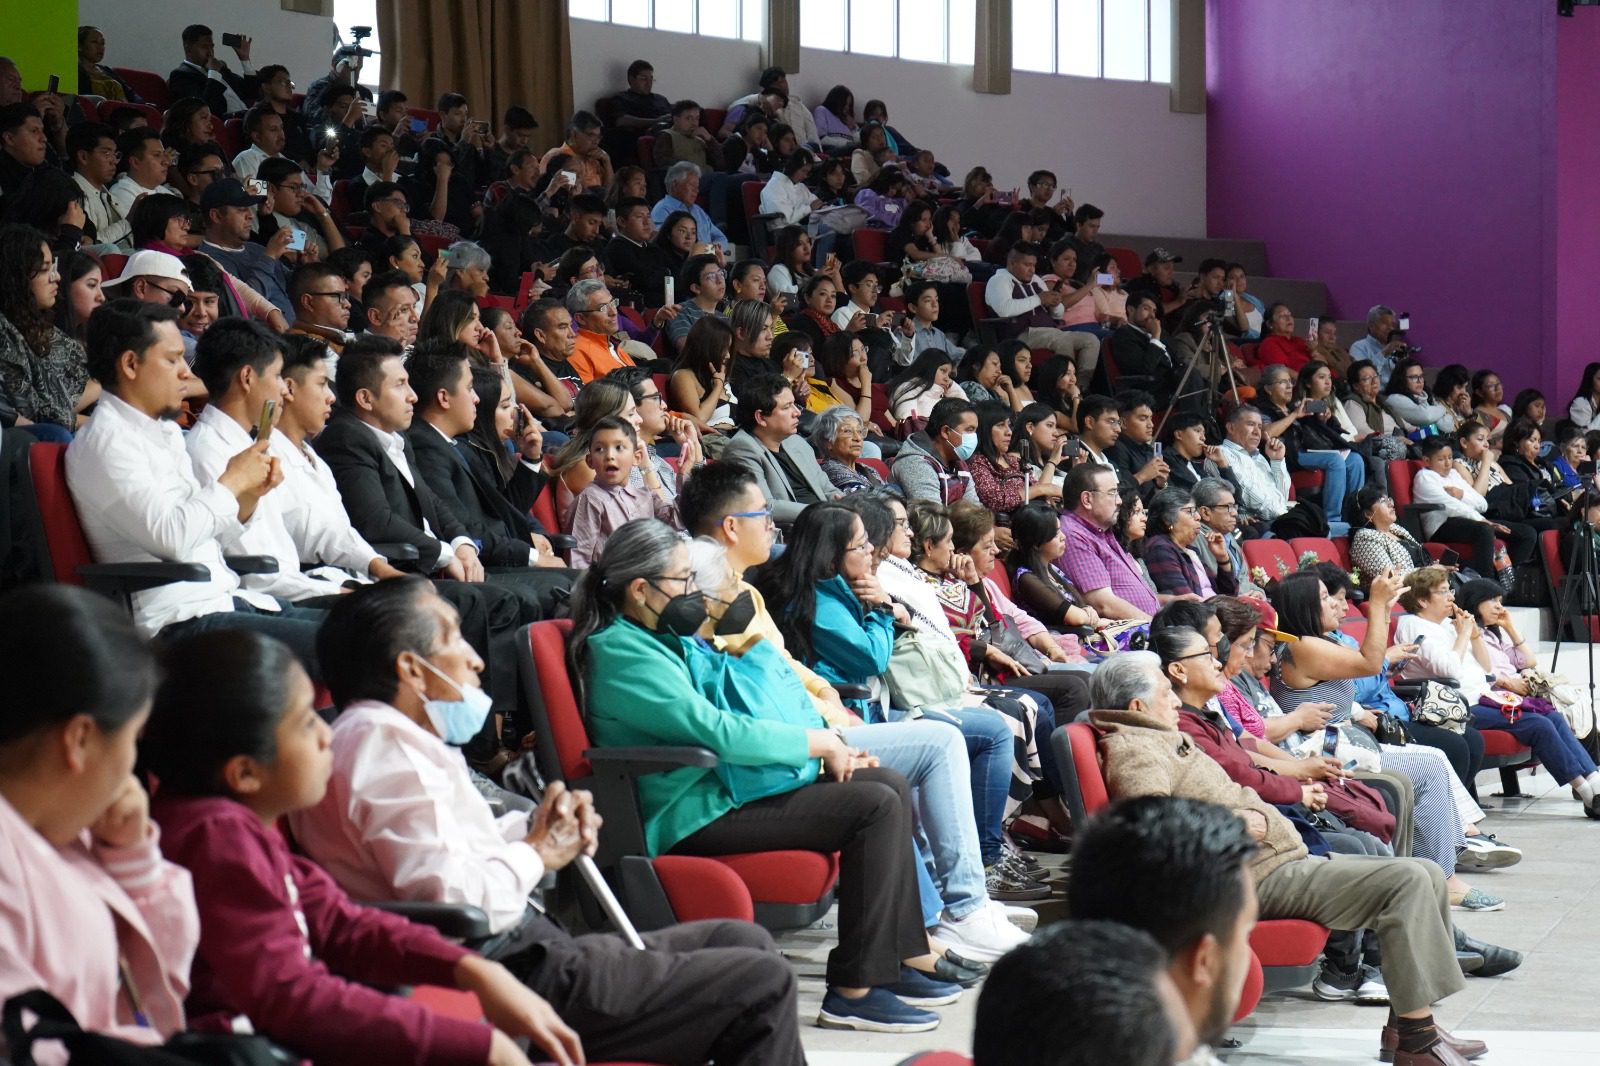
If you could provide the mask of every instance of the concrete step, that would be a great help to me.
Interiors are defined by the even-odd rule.
[[[1285,302],[1296,316],[1303,318],[1325,315],[1328,303],[1326,284],[1320,280],[1252,276],[1248,280],[1248,291],[1268,307],[1277,302]]]
[[[1251,287],[1253,292],[1255,278],[1267,274],[1265,243],[1257,240],[1167,237],[1143,235],[1111,234],[1102,232],[1097,239],[1107,247],[1125,247],[1136,251],[1141,260],[1155,247],[1159,246],[1184,259],[1178,267],[1179,274],[1192,273],[1202,259],[1214,257],[1243,264],[1251,278]]]

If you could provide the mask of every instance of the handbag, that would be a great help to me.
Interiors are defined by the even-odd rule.
[[[1479,698],[1478,705],[1499,711],[1508,724],[1515,724],[1520,718],[1523,712],[1523,698],[1518,694],[1501,689],[1490,689]]]
[[[1380,744],[1392,746],[1405,746],[1410,742],[1404,730],[1401,720],[1394,714],[1382,711],[1373,711],[1377,719],[1377,726],[1372,732]]]
[[[34,1066],[33,1044],[38,1041],[58,1041],[67,1049],[69,1066],[277,1066],[295,1066],[300,1056],[289,1054],[263,1036],[251,1034],[178,1032],[165,1046],[142,1045],[104,1034],[85,1031],[66,1006],[42,988],[15,995],[6,1001],[0,1023],[13,1066]],[[36,1016],[32,1027],[23,1028],[23,1011]]]
[[[935,635],[917,629],[901,628],[896,634],[885,675],[893,706],[917,712],[926,707],[959,706],[966,689],[967,675],[958,655],[952,655]]]
[[[1149,638],[1149,624],[1130,620],[1121,620],[1106,624],[1083,639],[1081,644],[1086,656],[1095,662],[1119,651],[1147,650]]]
[[[1463,734],[1470,717],[1470,712],[1465,700],[1456,689],[1437,681],[1424,681],[1422,692],[1414,704],[1412,711],[1412,720],[1420,724],[1435,726]]]

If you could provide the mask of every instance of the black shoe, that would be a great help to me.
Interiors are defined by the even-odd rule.
[[[982,981],[986,975],[987,967],[983,970],[969,969],[952,961],[946,957],[938,957],[932,972],[923,974],[938,981],[956,984],[964,988],[970,988]]]
[[[953,949],[946,948],[941,961],[946,961],[959,970],[964,970],[977,974],[981,977],[987,975],[990,969],[989,965],[985,963],[966,958]]]
[[[1481,970],[1485,962],[1484,957],[1476,952],[1466,952],[1458,950],[1455,956],[1462,974],[1473,974]]]
[[[1455,945],[1458,952],[1478,953],[1484,960],[1482,967],[1470,972],[1475,976],[1482,977],[1490,977],[1502,975],[1518,968],[1523,962],[1523,954],[1514,950],[1479,941],[1469,936],[1457,926],[1455,930]]]

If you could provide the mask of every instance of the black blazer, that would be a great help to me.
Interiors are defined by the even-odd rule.
[[[219,122],[229,113],[224,87],[206,74],[184,64],[170,71],[167,81],[168,88],[174,99],[197,97],[205,101],[212,113]],[[224,80],[247,107],[257,102],[260,91],[259,76],[235,74],[232,70],[220,71]]]
[[[1111,353],[1120,374],[1147,378],[1141,386],[1164,402],[1171,390],[1173,365],[1170,353],[1156,344],[1148,334],[1133,325],[1123,325],[1115,330],[1111,337]]]
[[[520,517],[509,500],[499,492],[497,484],[484,481],[469,463],[469,446],[463,443],[453,444],[431,425],[417,417],[407,434],[410,449],[415,453],[422,477],[435,492],[444,508],[457,517],[481,545],[480,556],[483,564],[501,566],[527,566],[532,547],[528,534],[533,531],[528,519]]]
[[[355,528],[371,543],[409,543],[417,547],[420,571],[433,573],[443,543],[472,533],[434,494],[408,439],[405,452],[416,485],[409,484],[386,454],[381,443],[370,428],[349,412],[337,410],[323,432],[312,442],[315,449],[332,470],[346,510]],[[423,531],[424,520],[434,537]]]

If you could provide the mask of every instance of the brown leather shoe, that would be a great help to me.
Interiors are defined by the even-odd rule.
[[[1451,1066],[1481,1057],[1487,1052],[1487,1045],[1481,1041],[1459,1038],[1440,1027],[1435,1026],[1440,1042],[1436,1047],[1425,1053],[1404,1053],[1398,1051],[1398,1031],[1395,1027],[1386,1025],[1381,1034],[1380,1061],[1387,1063],[1395,1063],[1399,1066],[1419,1066],[1426,1063],[1445,1063]]]

